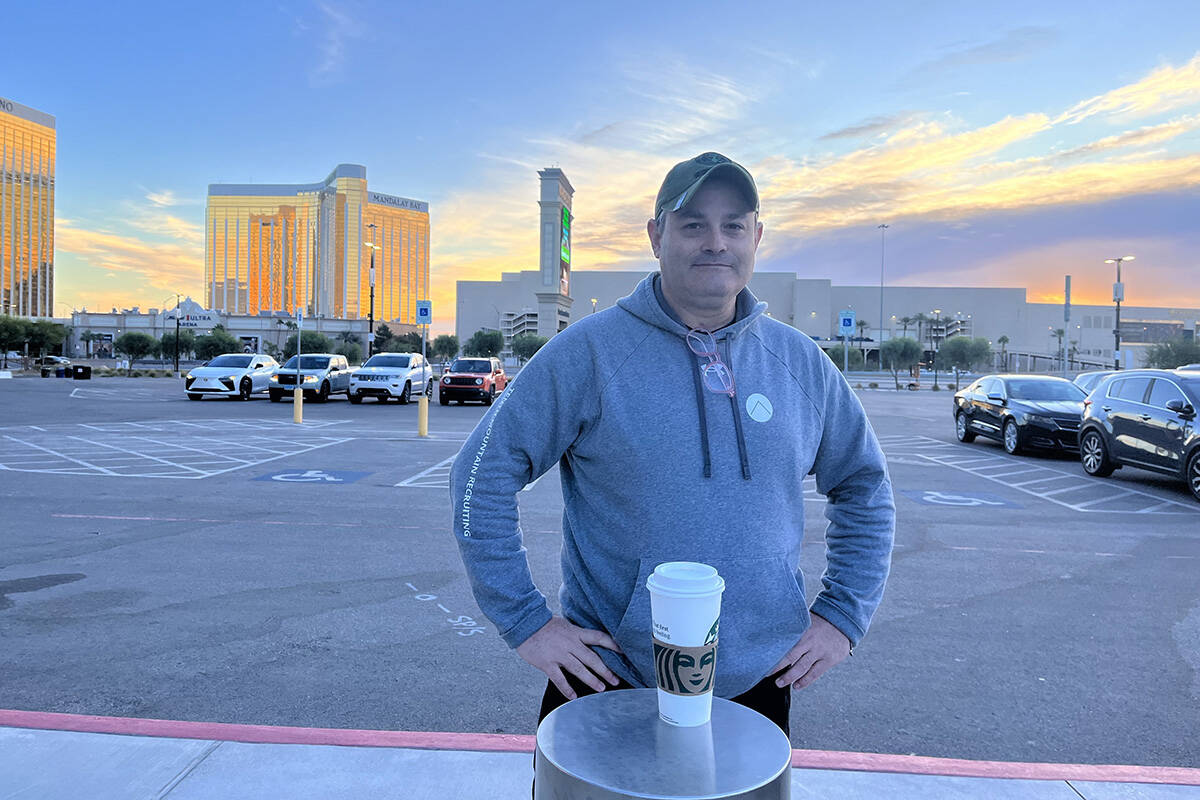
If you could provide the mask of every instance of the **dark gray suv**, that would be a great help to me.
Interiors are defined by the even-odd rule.
[[[1200,372],[1145,369],[1117,372],[1103,380],[1085,400],[1080,435],[1080,451],[1082,466],[1089,475],[1106,478],[1115,469],[1128,465],[1183,478],[1194,498],[1200,501],[1200,431],[1196,424],[1197,409],[1200,405]]]

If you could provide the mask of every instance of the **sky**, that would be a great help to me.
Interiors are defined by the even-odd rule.
[[[174,292],[203,298],[203,205],[208,183],[307,183],[319,181],[338,163],[365,164],[371,189],[430,202],[434,332],[453,331],[455,280],[498,279],[501,272],[538,268],[538,168],[560,166],[574,187],[573,268],[653,270],[645,228],[659,184],[672,164],[712,149],[745,164],[759,185],[765,231],[756,269],[865,285],[900,285],[1027,287],[1030,302],[1062,302],[1063,275],[1071,274],[1074,303],[1110,303],[1114,271],[1105,258],[1135,254],[1122,271],[1129,305],[1200,306],[1200,3],[920,3],[433,3],[324,1],[287,3],[25,3],[4,12],[9,35],[0,51],[0,95],[57,117],[56,311],[173,304]]]

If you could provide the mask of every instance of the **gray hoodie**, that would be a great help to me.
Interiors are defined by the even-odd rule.
[[[703,361],[686,347],[687,328],[667,314],[656,295],[657,272],[611,309],[583,317],[548,342],[518,375],[473,432],[455,460],[450,477],[455,533],[477,603],[511,647],[517,647],[552,618],[547,603],[532,581],[518,517],[516,492],[559,463],[564,502],[560,600],[564,616],[577,625],[609,632],[625,654],[595,648],[612,670],[635,686],[655,686],[647,577],[659,563],[678,560],[711,563],[725,579],[715,689],[718,696],[735,697],[758,683],[810,625],[802,576],[798,568],[805,518],[802,480],[814,472],[818,491],[825,495],[827,569],[811,608],[858,644],[880,600],[889,570],[894,527],[894,505],[885,460],[860,403],[834,365],[806,335],[763,314],[767,308],[746,289],[738,296],[736,321],[713,335],[736,380],[736,399],[701,388],[698,377]]]

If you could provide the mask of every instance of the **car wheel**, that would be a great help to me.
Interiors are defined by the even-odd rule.
[[[434,380],[430,379],[427,384],[426,391],[426,397],[431,398],[433,397],[434,385],[433,381]]]
[[[247,401],[251,398],[252,388],[252,383],[248,378],[244,378],[239,385],[239,389],[238,400]]]
[[[1188,460],[1186,471],[1186,478],[1188,486],[1193,496],[1196,500],[1200,501],[1200,449],[1196,449]]]
[[[1002,431],[1002,440],[1005,451],[1010,454],[1015,454],[1019,453],[1021,448],[1019,426],[1010,418],[1004,424]]]
[[[411,382],[406,382],[399,398],[399,404],[408,404],[410,400],[411,390]]]
[[[328,382],[322,382],[322,383],[315,397],[316,402],[320,403],[324,403],[328,401],[330,394],[330,387]]]
[[[488,394],[484,396],[483,401],[484,405],[488,406],[492,405],[495,398],[495,389],[494,384],[490,389]]]
[[[960,411],[956,413],[955,422],[957,440],[964,443],[972,443],[975,439],[977,435],[969,430],[969,421],[965,413]]]
[[[269,390],[269,401],[276,403],[281,402],[282,398],[282,392],[275,390]]]
[[[363,400],[363,396],[356,393],[349,393],[348,396],[350,403],[355,404],[361,404]]]
[[[1107,447],[1101,434],[1094,430],[1089,430],[1084,435],[1080,443],[1080,451],[1081,463],[1086,473],[1096,477],[1106,477],[1112,474],[1115,467],[1107,451]]]
[[[198,401],[202,399],[202,395],[197,393],[188,393],[187,395],[188,399],[194,401]]]

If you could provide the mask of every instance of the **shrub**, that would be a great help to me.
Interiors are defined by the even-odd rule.
[[[880,385],[876,382],[871,382],[868,384],[868,388],[873,389],[878,389]]]

